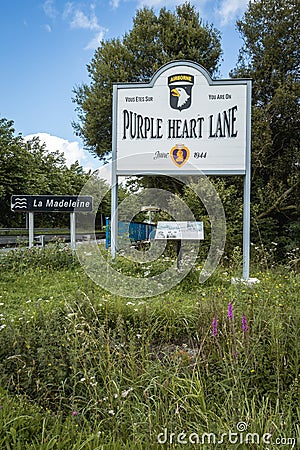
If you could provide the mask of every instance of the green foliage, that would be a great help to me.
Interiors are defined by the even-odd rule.
[[[299,51],[299,31],[300,15],[298,2],[294,0],[259,0],[250,3],[244,17],[237,25],[245,43],[240,53],[240,61],[237,68],[233,73],[234,76],[245,76],[253,79],[252,143],[252,212],[257,224],[253,228],[253,242],[269,245],[271,240],[280,244],[278,253],[282,258],[289,249],[292,242],[295,247],[299,247],[299,235],[297,240],[291,232],[299,221],[299,202],[300,194],[299,171],[300,142],[299,125],[300,120]]]
[[[77,109],[79,122],[73,124],[76,131],[82,138],[90,152],[96,155],[101,159],[106,159],[111,154],[111,127],[112,89],[113,83],[122,82],[147,82],[161,66],[175,59],[185,59],[192,60],[201,64],[212,74],[216,72],[221,54],[220,36],[218,31],[210,25],[203,24],[195,8],[188,3],[176,7],[176,11],[172,13],[165,8],[161,9],[157,16],[152,9],[145,8],[138,10],[133,20],[133,28],[120,39],[112,39],[101,43],[88,67],[88,71],[91,78],[91,85],[82,85],[74,89],[74,101],[77,105]]]
[[[35,246],[30,249],[22,247],[8,251],[5,255],[0,257],[0,267],[5,270],[13,270],[16,272],[23,272],[26,268],[35,269],[40,269],[41,267],[48,270],[56,270],[60,268],[71,268],[79,264],[69,245],[64,244],[58,240],[49,243],[43,248]]]
[[[17,267],[1,267],[1,286],[0,365],[1,375],[0,442],[3,448],[63,449],[132,448],[161,448],[157,441],[158,434],[167,428],[169,433],[214,433],[218,436],[229,431],[236,432],[236,423],[243,421],[248,425],[248,432],[260,434],[271,433],[273,442],[278,437],[296,438],[299,415],[299,342],[300,319],[297,296],[299,276],[287,269],[255,273],[261,283],[252,287],[230,284],[231,272],[226,274],[222,268],[204,285],[197,284],[198,267],[182,283],[160,297],[138,300],[117,297],[104,291],[86,278],[79,267],[60,267],[57,271],[42,259],[38,269],[31,259],[16,273]],[[31,301],[25,300],[21,283],[28,283]],[[115,264],[125,273],[130,270],[121,257]],[[213,336],[212,321],[217,318],[217,333]],[[248,329],[242,329],[242,316],[247,317]],[[228,317],[228,303],[232,304],[232,316]],[[39,298],[42,283],[44,287],[44,299]],[[156,270],[162,270],[164,264],[160,261]],[[214,448],[224,448],[224,443]],[[176,448],[175,443],[168,448]]]
[[[25,223],[23,214],[18,214],[10,212],[10,199],[11,195],[23,194],[41,194],[45,195],[50,194],[57,194],[74,195],[79,194],[82,187],[87,179],[88,175],[84,173],[82,167],[77,163],[73,164],[69,169],[65,164],[64,156],[58,152],[48,152],[43,144],[42,146],[38,138],[25,142],[20,135],[14,136],[13,122],[3,118],[0,121],[0,206],[1,212],[0,227],[15,227]],[[69,219],[68,215],[60,214],[44,214],[36,216],[36,225],[61,225],[68,223]]]
[[[243,180],[239,177],[215,177],[210,177],[210,181],[217,193],[223,206],[226,220],[226,237],[225,256],[232,258],[234,247],[241,246],[242,240],[243,208]],[[201,178],[193,177],[191,183],[184,186],[182,197],[183,200],[193,213],[196,220],[203,221],[204,225],[205,240],[201,242],[202,257],[207,254],[211,241],[211,222],[208,212],[200,199],[204,199],[212,205],[214,204],[214,200],[209,199],[207,189],[203,188]]]

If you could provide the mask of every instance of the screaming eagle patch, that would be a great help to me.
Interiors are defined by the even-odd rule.
[[[190,151],[185,145],[181,144],[176,144],[170,151],[170,155],[172,160],[178,168],[182,166],[186,163],[190,156]]]
[[[180,111],[184,109],[188,109],[191,105],[192,99],[192,88],[194,84],[194,76],[189,74],[177,74],[168,77],[168,84],[170,91],[170,104],[171,108],[176,109]]]

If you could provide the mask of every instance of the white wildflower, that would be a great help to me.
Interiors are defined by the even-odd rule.
[[[131,386],[129,389],[122,391],[121,395],[123,398],[127,397],[130,392],[134,390],[133,389]]]

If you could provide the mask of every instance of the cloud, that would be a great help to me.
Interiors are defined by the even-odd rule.
[[[105,35],[106,29],[103,29],[93,37],[84,49],[87,50],[93,50],[97,48],[103,40]]]
[[[51,26],[49,24],[45,24],[41,26],[42,29],[49,33],[53,32],[52,31]]]
[[[54,0],[45,0],[43,4],[43,9],[47,17],[53,19],[57,17],[58,13],[55,7],[54,6]]]
[[[68,2],[65,7],[63,15],[64,19],[69,21],[71,29],[80,29],[87,30],[95,32],[94,37],[90,41],[85,48],[86,50],[91,49],[96,49],[103,38],[105,34],[108,30],[100,25],[98,22],[98,19],[95,13],[95,5],[92,3],[90,6],[90,12],[85,12],[76,6],[72,2]]]
[[[119,7],[120,1],[121,0],[110,0],[110,4],[112,8],[113,9],[117,9]]]
[[[250,0],[222,0],[221,4],[217,11],[217,15],[220,17],[221,21],[221,25],[226,25],[233,21],[235,21],[238,17],[240,15],[245,11],[248,5],[249,1]]]
[[[84,149],[80,147],[79,143],[75,141],[71,142],[65,139],[45,133],[36,133],[24,137],[25,141],[38,137],[41,143],[45,143],[46,149],[50,152],[58,151],[64,155],[66,161],[66,165],[69,167],[77,161],[86,171],[90,169],[94,170],[100,164],[93,164],[93,160],[89,160],[87,153]]]
[[[83,29],[94,30],[98,30],[99,28],[98,20],[94,13],[88,17],[83,11],[79,10],[75,10],[72,15],[71,21],[70,24],[71,28]]]
[[[166,0],[168,1],[162,0],[140,0],[138,1],[138,5],[139,9],[141,7],[158,8],[176,6],[180,5],[186,2],[186,0],[177,0],[179,1],[173,0]]]

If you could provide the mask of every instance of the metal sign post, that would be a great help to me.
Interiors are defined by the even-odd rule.
[[[246,120],[246,140],[245,163],[244,191],[243,224],[243,269],[242,278],[245,280],[249,280],[250,274],[250,235],[251,219],[250,215],[251,209],[251,145],[251,92],[250,86],[249,86],[246,93],[247,97],[246,98],[247,111]]]
[[[28,213],[29,223],[29,248],[32,248],[34,244],[34,212],[30,212]]]
[[[76,248],[76,221],[75,212],[71,212],[70,215],[70,242],[72,251],[74,252]]]

